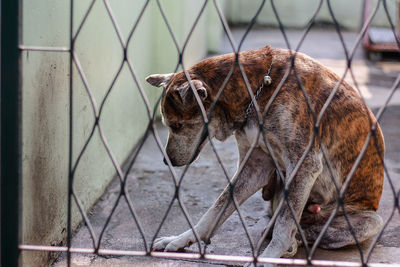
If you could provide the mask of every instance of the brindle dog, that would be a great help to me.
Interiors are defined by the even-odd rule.
[[[304,54],[296,53],[293,67],[263,120],[264,131],[286,182],[314,136],[311,148],[288,188],[288,200],[303,228],[308,242],[313,244],[338,202],[343,204],[358,241],[363,242],[377,234],[383,223],[381,217],[376,213],[382,192],[384,169],[383,165],[384,141],[381,130],[374,116],[351,86],[343,81],[339,86],[317,128],[301,87],[305,90],[314,113],[318,115],[333,89],[337,86],[340,79],[336,74]],[[244,158],[252,143],[258,144],[241,172],[234,175],[234,196],[240,205],[262,187],[264,198],[273,202],[271,206],[275,209],[277,201],[283,190],[282,182],[276,180],[276,167],[262,138],[258,133],[259,126],[255,111],[245,114],[251,100],[240,70],[236,67],[222,94],[218,98],[209,123],[209,136],[223,141],[233,134],[236,138],[239,152],[239,165]],[[169,129],[166,152],[173,166],[189,165],[207,141],[202,131],[203,119],[196,97],[183,72],[178,73],[148,76],[147,81],[154,86],[166,88],[161,107],[164,120]],[[262,112],[292,63],[290,50],[273,49],[268,46],[260,49],[241,52],[238,57],[254,94],[270,67],[271,84],[266,84],[257,98],[257,102]],[[233,53],[205,59],[187,70],[199,98],[208,114],[213,102],[236,59]],[[261,255],[267,257],[293,256],[297,250],[295,221],[285,201],[275,222],[270,243]],[[228,185],[216,201],[194,227],[201,240],[208,241],[222,224],[236,210],[230,198],[230,189]],[[337,214],[325,233],[319,246],[329,249],[356,244],[341,208]],[[155,250],[177,251],[197,241],[191,229],[177,236],[158,238],[153,246]],[[332,178],[331,171],[340,189],[344,183],[365,143],[371,128],[375,130],[364,155],[352,177],[343,199],[338,199],[338,194]],[[213,229],[214,221],[228,201],[227,207]],[[323,147],[330,163],[323,156]]]

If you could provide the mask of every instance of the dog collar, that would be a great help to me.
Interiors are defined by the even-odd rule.
[[[272,82],[272,80],[270,76],[271,66],[272,68],[272,61],[271,64],[268,70],[266,75],[264,77],[263,81],[257,90],[252,99],[246,110],[245,115],[245,117],[246,121],[254,105],[254,103],[261,92],[265,84],[266,85],[270,85]]]

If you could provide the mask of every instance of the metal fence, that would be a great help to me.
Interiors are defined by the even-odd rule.
[[[1,204],[2,242],[1,246],[2,266],[17,266],[19,252],[23,250],[58,252],[67,252],[67,266],[71,266],[71,253],[92,253],[102,255],[114,255],[145,256],[180,259],[204,259],[214,261],[269,263],[294,265],[339,266],[375,266],[369,262],[371,254],[390,219],[385,224],[370,247],[367,254],[364,254],[354,232],[352,234],[360,254],[359,263],[323,261],[313,259],[316,249],[320,243],[322,237],[338,212],[342,211],[351,230],[352,228],[343,201],[346,190],[365,153],[371,140],[376,140],[376,132],[377,124],[371,120],[369,133],[360,152],[347,176],[346,181],[341,187],[337,184],[333,170],[329,168],[331,178],[336,188],[338,201],[336,206],[313,245],[309,246],[304,235],[299,221],[296,217],[286,194],[279,202],[278,208],[288,207],[294,219],[306,252],[306,259],[283,259],[258,257],[261,251],[262,242],[269,230],[264,232],[264,237],[257,244],[252,240],[233,194],[230,195],[251,245],[252,257],[236,255],[225,256],[208,253],[198,242],[198,253],[173,253],[152,251],[153,244],[168,214],[166,213],[149,247],[130,195],[125,191],[128,174],[140,153],[138,148],[126,170],[119,165],[105,139],[100,121],[103,108],[110,93],[114,89],[112,84],[100,105],[96,104],[92,95],[92,90],[86,79],[85,75],[75,51],[75,43],[96,0],[93,0],[75,32],[73,22],[74,0],[70,5],[70,47],[29,47],[19,43],[21,29],[18,22],[20,3],[16,1],[2,1],[2,65],[1,118],[2,122],[1,163]],[[52,53],[68,53],[70,57],[69,68],[70,78],[70,86],[69,179],[68,218],[66,246],[46,246],[18,243],[20,212],[18,207],[19,199],[21,152],[20,110],[21,106],[19,76],[21,66],[18,63],[18,54],[24,51],[42,51]],[[238,55],[244,41],[255,24],[266,1],[260,1],[260,6],[248,25],[245,33],[237,45],[233,39],[231,30],[217,1],[205,0],[183,45],[179,46],[161,3],[157,0],[158,7],[178,52],[179,58],[175,72],[181,67],[187,79],[192,80],[182,59],[193,32],[207,5],[211,5],[217,10],[221,24],[235,54],[236,59],[217,96],[212,104],[211,111],[207,113],[193,85],[191,87],[201,111],[204,124],[203,132],[207,134],[209,141],[232,192],[235,185],[231,182],[212,139],[208,134],[208,127],[215,104],[225,88],[235,69],[239,69],[247,87],[249,103],[252,102],[257,115],[258,129],[257,136],[262,139],[270,154],[280,177],[285,177],[285,171],[280,168],[265,131],[263,121],[269,109],[287,80],[290,73],[294,73],[313,118],[314,130],[306,149],[287,179],[281,178],[287,193],[290,185],[316,141],[322,137],[319,129],[322,118],[347,74],[354,80],[356,89],[360,92],[352,68],[352,62],[356,49],[360,44],[379,8],[384,9],[399,48],[400,44],[385,1],[379,0],[366,20],[353,47],[349,49],[344,43],[340,26],[336,19],[329,0],[327,4],[336,30],[342,44],[347,64],[344,74],[332,90],[321,111],[316,114],[302,82],[297,75],[295,65],[297,53],[312,27],[324,1],[320,1],[304,32],[298,45],[294,48],[290,46],[285,29],[275,6],[275,2],[271,0],[272,7],[288,49],[292,49],[290,67],[276,88],[266,107],[260,107],[255,99],[255,88],[251,88]],[[103,249],[101,245],[103,235],[112,215],[109,216],[100,235],[96,234],[86,213],[73,187],[75,171],[86,148],[97,129],[104,146],[112,162],[121,186],[117,202],[114,207],[114,211],[119,200],[124,199],[143,239],[145,250],[141,251]],[[138,80],[134,67],[134,63],[126,56],[129,44],[143,15],[146,11],[150,0],[146,1],[127,39],[122,36],[108,0],[103,0],[116,32],[124,55],[121,61],[121,66],[113,81],[113,85],[125,64],[128,68],[130,73],[136,84],[145,105],[149,121],[144,135],[152,135],[158,144],[159,150],[165,157],[176,189],[174,198],[169,205],[168,211],[176,199],[187,221],[192,229],[197,241],[201,241],[193,226],[192,221],[179,195],[180,186],[185,176],[188,166],[184,170],[180,176],[176,174],[163,146],[155,126],[156,114],[162,95],[158,100],[156,107],[152,108],[143,89],[143,81]],[[87,96],[90,101],[95,122],[90,135],[76,160],[72,159],[73,135],[73,68],[75,68],[86,90]],[[94,248],[79,248],[71,247],[72,232],[71,225],[71,209],[73,201],[77,205],[84,221],[90,232]],[[400,191],[393,186],[389,172],[385,169],[385,174],[391,185],[394,201],[392,216],[400,210],[399,201]],[[400,84],[399,74],[384,105],[375,116],[379,122],[388,103]],[[253,143],[240,165],[237,174],[242,171],[257,145]],[[323,157],[330,165],[325,146],[321,146]],[[268,225],[268,229],[272,227],[278,215],[277,211]],[[143,147],[145,138],[137,146]],[[384,155],[379,155],[382,162]]]

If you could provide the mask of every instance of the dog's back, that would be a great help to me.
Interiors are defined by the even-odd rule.
[[[307,144],[300,144],[305,136],[298,138],[298,134],[306,134],[311,138],[317,122],[320,139],[316,137],[317,149],[325,149],[331,169],[323,156],[324,167],[311,192],[309,202],[324,205],[319,216],[324,217],[328,216],[336,204],[338,194],[332,179],[335,179],[340,189],[350,174],[353,174],[345,195],[344,202],[348,211],[354,210],[377,210],[382,192],[384,171],[383,163],[384,153],[384,141],[380,127],[372,113],[362,100],[357,91],[344,81],[339,84],[341,78],[308,56],[298,53],[296,55],[295,66],[296,72],[292,71],[277,97],[277,105],[272,105],[273,115],[280,114],[275,118],[268,118],[269,128],[284,127],[292,127],[291,135],[280,136],[290,146],[296,146],[304,150]],[[290,54],[288,50],[280,49],[272,49],[273,57],[279,61],[275,66],[279,70],[285,70],[290,63]],[[314,119],[300,85],[305,91],[315,115]],[[281,71],[273,78],[278,84],[285,71]],[[337,89],[328,106],[324,107],[334,89]],[[364,149],[366,153],[358,160],[359,155]],[[319,116],[321,111],[325,112],[320,119]],[[371,132],[370,141],[366,143],[368,137]],[[301,80],[301,85],[297,82]]]

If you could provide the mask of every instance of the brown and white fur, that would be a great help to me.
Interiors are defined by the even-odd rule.
[[[265,117],[263,127],[276,159],[287,181],[313,136],[313,130],[318,132],[311,148],[288,188],[288,200],[303,228],[308,242],[313,243],[338,202],[338,194],[322,151],[323,147],[330,162],[332,170],[339,187],[343,185],[359,154],[376,119],[355,90],[345,82],[341,82],[317,129],[314,120],[296,76],[299,78],[310,100],[311,105],[317,117],[339,79],[337,75],[306,55],[297,52],[294,65],[295,73],[292,69]],[[255,111],[245,120],[245,112],[251,100],[241,73],[237,65],[223,92],[217,100],[209,125],[209,137],[223,141],[232,134],[236,137],[239,153],[239,166],[254,141],[257,145],[243,169],[234,176],[234,196],[240,205],[262,187],[264,199],[273,201],[275,209],[277,200],[282,193],[282,183],[276,180],[276,167],[262,137],[257,140],[259,128]],[[166,87],[161,106],[164,121],[169,128],[166,152],[173,166],[187,165],[197,156],[207,139],[202,133],[203,119],[196,97],[183,72],[173,74],[151,75],[146,79],[152,85]],[[363,242],[377,234],[383,223],[381,217],[376,213],[382,192],[384,170],[383,166],[384,142],[380,127],[376,124],[376,130],[369,143],[368,147],[347,188],[343,202],[358,241]],[[291,64],[291,53],[287,50],[267,47],[241,52],[239,58],[253,92],[257,90],[271,64],[272,84],[266,85],[256,101],[263,110]],[[235,62],[234,53],[205,59],[187,70],[197,94],[208,114],[212,103]],[[285,202],[275,222],[270,243],[260,256],[271,257],[293,256],[297,249],[296,235],[297,229],[289,208]],[[228,185],[212,206],[194,227],[201,240],[208,241],[221,225],[236,210],[230,198],[230,190]],[[356,243],[340,208],[319,245],[323,248],[338,248]],[[154,245],[154,250],[177,251],[197,241],[191,229],[177,236],[157,238]],[[221,209],[230,201],[215,228],[211,229]],[[319,204],[320,212],[309,212],[306,206]],[[201,143],[196,151],[196,145]]]

